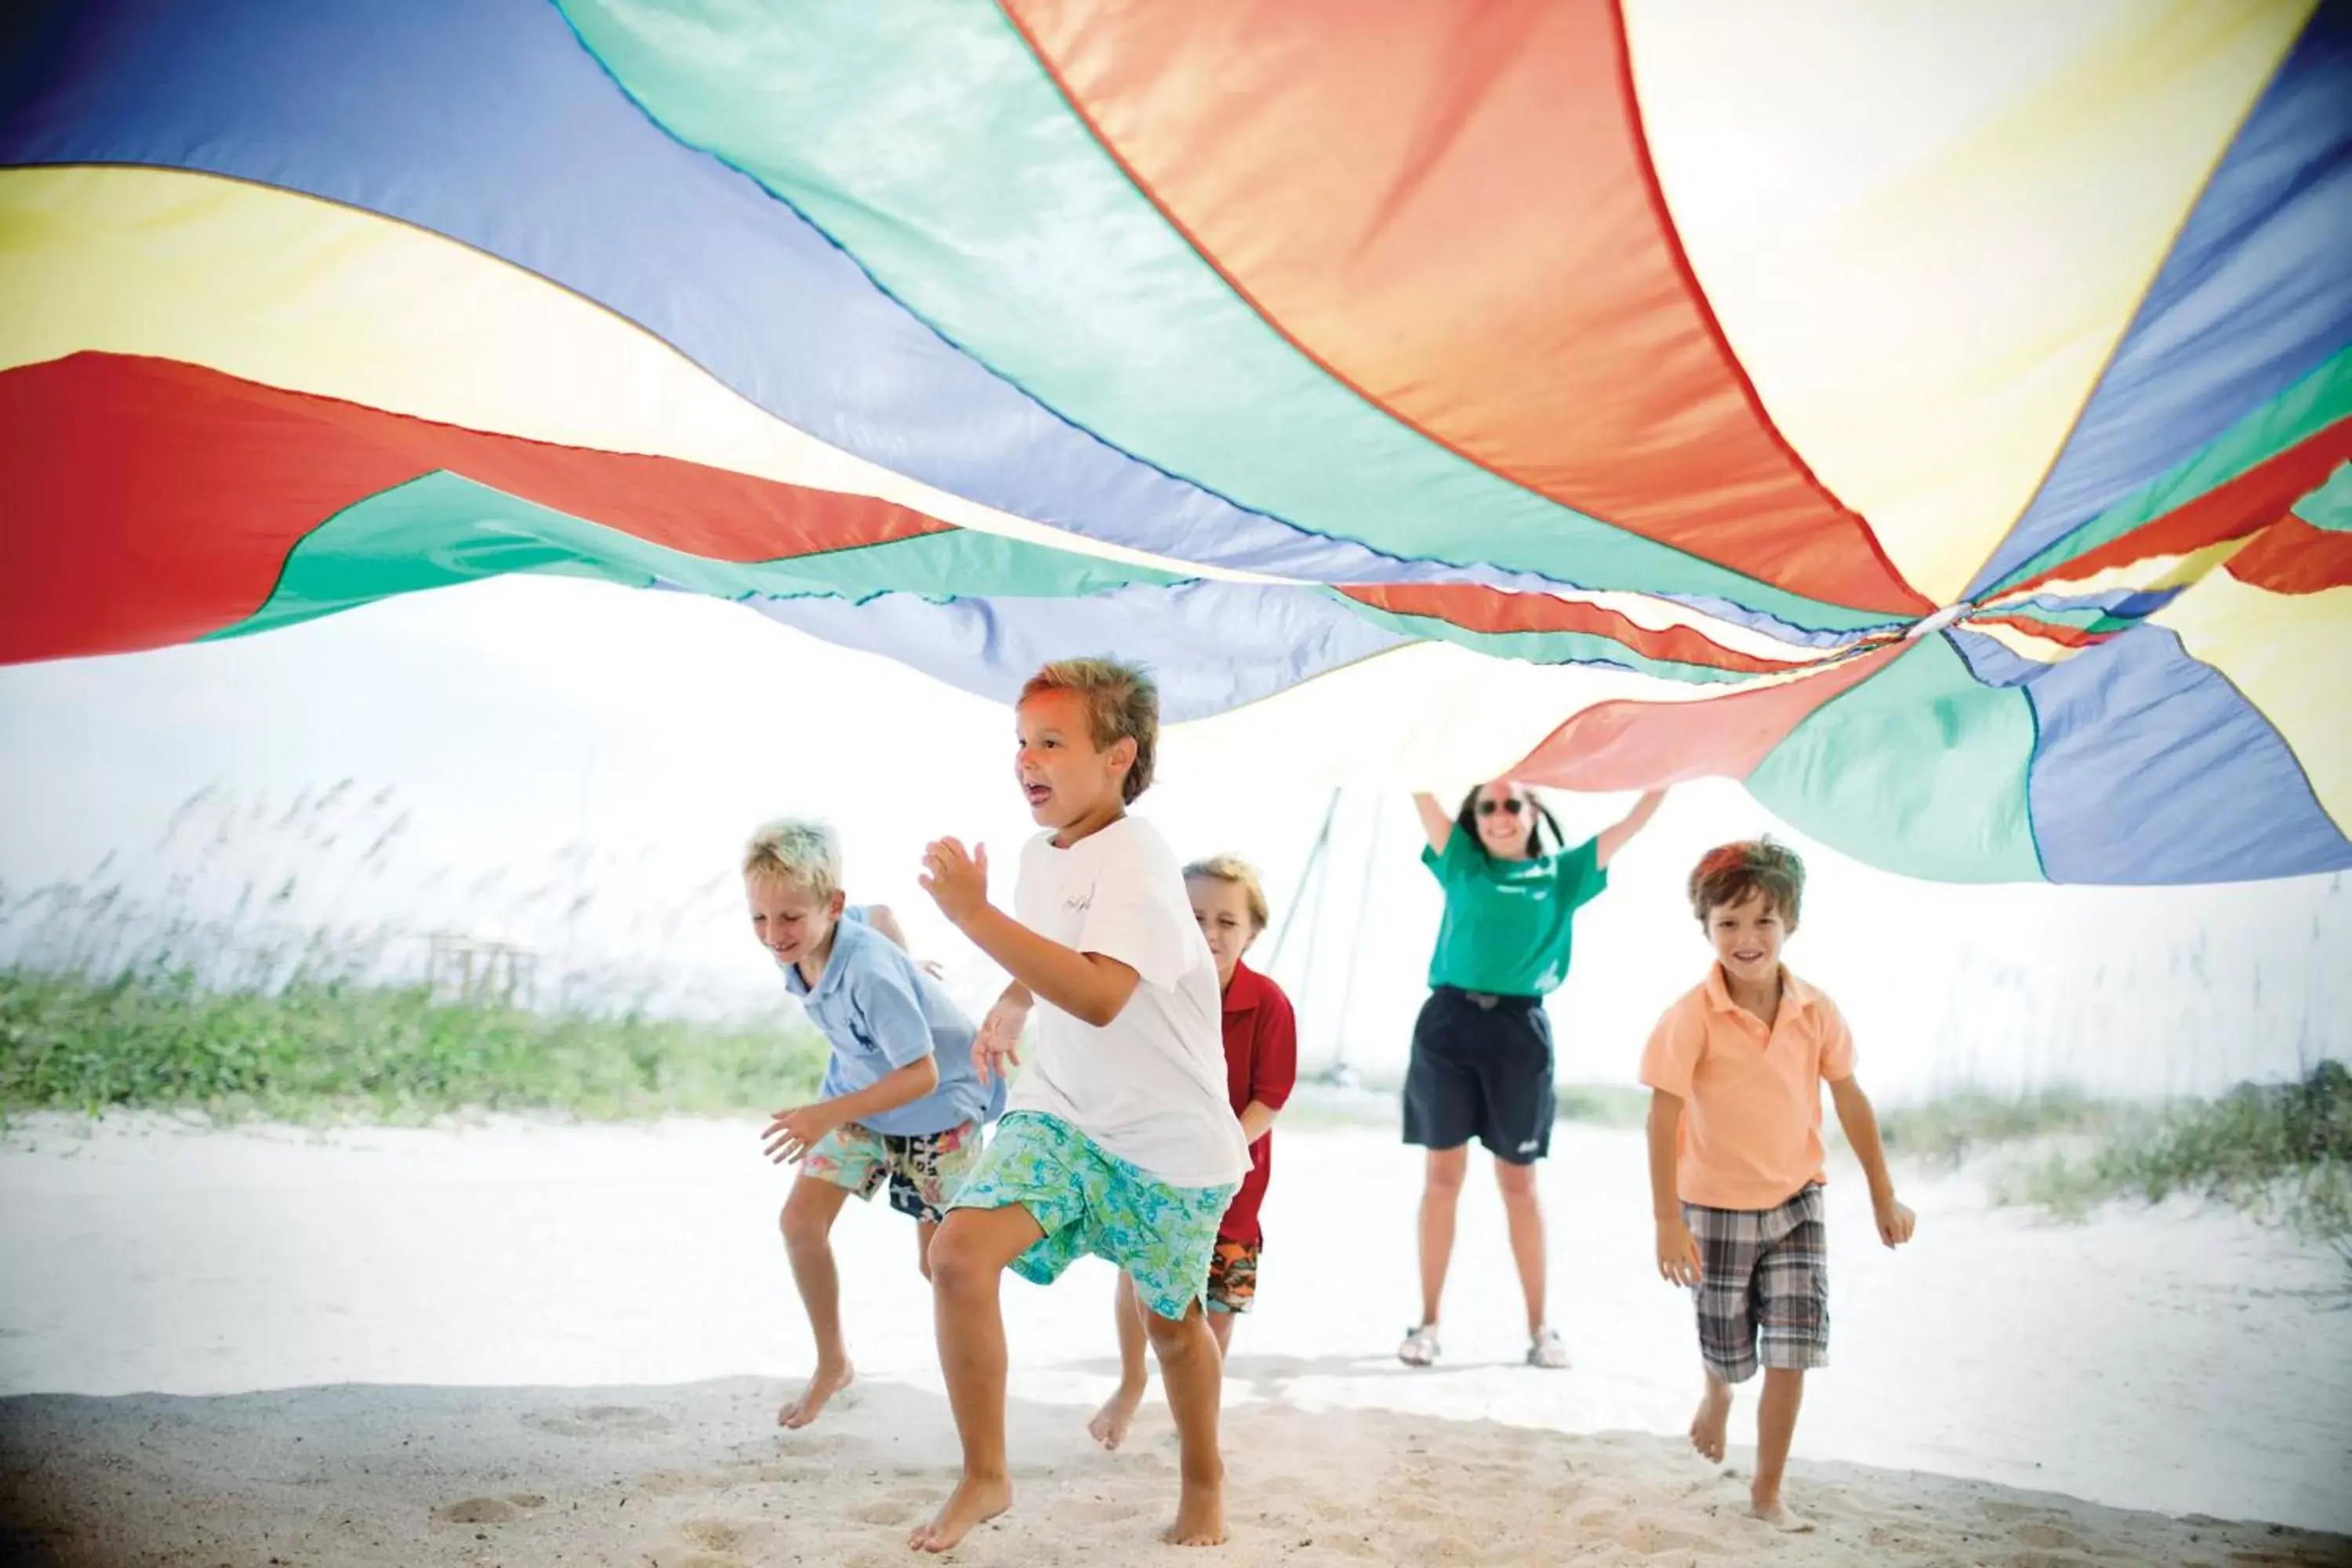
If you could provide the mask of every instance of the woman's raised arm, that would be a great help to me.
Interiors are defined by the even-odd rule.
[[[1433,852],[1443,857],[1455,826],[1454,819],[1433,795],[1426,792],[1416,792],[1412,797]]]

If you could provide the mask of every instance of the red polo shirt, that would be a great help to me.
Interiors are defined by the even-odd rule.
[[[1223,1038],[1228,1071],[1229,1100],[1237,1116],[1253,1100],[1279,1110],[1294,1088],[1297,1072],[1297,1035],[1293,1007],[1279,985],[1239,962],[1223,999]],[[1250,1146],[1252,1166],[1229,1206],[1218,1231],[1221,1239],[1259,1243],[1262,1237],[1258,1212],[1271,1175],[1271,1131]]]

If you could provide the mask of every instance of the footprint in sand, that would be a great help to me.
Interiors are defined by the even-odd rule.
[[[1310,1546],[1327,1549],[1348,1557],[1370,1560],[1382,1559],[1386,1554],[1366,1536],[1352,1532],[1326,1533],[1318,1531],[1301,1540],[1299,1544],[1302,1549]]]
[[[679,1527],[679,1534],[698,1549],[717,1553],[735,1553],[746,1545],[758,1531],[758,1526],[717,1520],[692,1521]]]
[[[1726,1550],[1726,1543],[1710,1537],[1671,1529],[1651,1521],[1637,1521],[1621,1531],[1615,1539],[1627,1550],[1647,1557],[1669,1552],[1686,1553],[1700,1552],[1715,1552]]]
[[[895,1527],[912,1524],[919,1517],[922,1503],[927,1500],[929,1494],[903,1493],[863,1505],[851,1510],[848,1516],[856,1521],[872,1525]]]
[[[461,1500],[435,1510],[432,1516],[437,1522],[459,1524],[507,1523],[521,1517],[522,1510],[511,1502],[495,1498],[481,1497]]]
[[[655,1412],[639,1407],[614,1405],[596,1405],[534,1414],[524,1418],[529,1425],[556,1435],[586,1438],[664,1432],[671,1428],[672,1422]]]
[[[547,1500],[544,1496],[533,1493],[516,1493],[508,1495],[505,1500],[520,1509],[531,1510],[543,1506]]]
[[[2027,1522],[2017,1525],[2010,1533],[2014,1541],[2023,1546],[2044,1550],[2079,1552],[2083,1550],[2083,1541],[2068,1531],[2047,1523]]]

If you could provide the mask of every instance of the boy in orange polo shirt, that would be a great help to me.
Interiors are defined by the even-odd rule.
[[[1807,1370],[1826,1366],[1829,1326],[1820,1087],[1826,1080],[1841,1125],[1866,1175],[1881,1241],[1890,1248],[1911,1239],[1916,1216],[1895,1198],[1872,1108],[1854,1078],[1853,1037],[1833,1002],[1780,965],[1781,942],[1797,929],[1804,875],[1799,857],[1770,839],[1722,846],[1705,856],[1687,881],[1692,905],[1717,955],[1706,980],[1667,1009],[1645,1047],[1640,1078],[1654,1092],[1648,1132],[1660,1274],[1694,1290],[1706,1389],[1689,1432],[1695,1447],[1712,1461],[1723,1458],[1733,1386],[1766,1368],[1751,1499],[1754,1514],[1785,1531],[1810,1529],[1779,1496]]]

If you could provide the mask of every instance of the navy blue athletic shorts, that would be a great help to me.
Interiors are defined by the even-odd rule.
[[[1433,990],[1416,1021],[1403,1099],[1403,1142],[1439,1151],[1461,1147],[1475,1137],[1501,1162],[1528,1164],[1546,1156],[1555,1114],[1552,1037],[1540,997],[1496,996],[1442,986]]]

